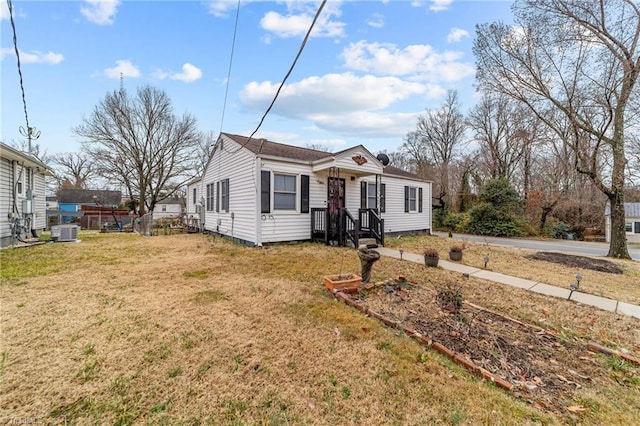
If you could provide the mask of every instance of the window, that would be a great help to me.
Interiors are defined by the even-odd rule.
[[[214,184],[212,183],[206,185],[206,210],[209,211],[213,211],[214,205],[213,201],[214,193]]]
[[[192,204],[194,204],[195,206],[196,202],[197,192],[196,188],[193,188],[193,197]]]
[[[370,183],[362,180],[361,185],[361,208],[380,209],[380,212],[385,212],[385,184],[380,183],[380,204],[378,207],[377,189],[375,183]]]
[[[167,210],[167,209],[166,205],[162,205],[162,212],[166,212]]]
[[[215,204],[215,211],[218,212],[222,211],[227,213],[229,210],[229,178],[216,182],[216,186],[215,189],[216,193]]]
[[[274,210],[296,210],[296,176],[279,174],[274,174]]]
[[[367,207],[370,208],[377,208],[377,189],[375,184],[368,184],[367,187]]]
[[[633,233],[633,223],[631,222],[626,222],[625,225],[625,231],[628,233]]]
[[[23,193],[23,177],[25,173],[25,169],[24,166],[21,166],[15,165],[15,186],[16,194],[22,195]]]
[[[422,212],[422,199],[423,197],[422,188],[420,188],[405,186],[405,212]]]

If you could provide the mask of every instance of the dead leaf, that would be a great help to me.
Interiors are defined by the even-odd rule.
[[[338,328],[336,328],[338,327],[334,328],[334,332],[336,336],[336,338],[339,338],[340,336],[340,332]]]
[[[567,410],[574,413],[583,412],[587,410],[587,409],[585,406],[581,405],[573,405],[568,407],[567,406]]]

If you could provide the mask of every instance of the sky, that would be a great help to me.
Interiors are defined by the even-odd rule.
[[[146,84],[164,90],[170,98],[176,115],[188,113],[196,117],[199,130],[217,135],[221,131],[249,136],[256,128],[293,61],[318,8],[320,1],[241,1],[237,18],[237,32],[233,43],[238,1],[155,1],[135,0],[34,1],[13,0],[13,10],[29,124],[41,133],[36,143],[49,154],[80,151],[82,141],[72,132],[107,94],[123,86],[131,94]],[[320,145],[336,151],[362,144],[372,152],[399,150],[406,133],[415,129],[418,115],[441,105],[449,89],[457,90],[465,113],[478,99],[474,89],[475,64],[472,52],[475,24],[497,21],[511,22],[510,1],[452,0],[398,1],[390,0],[329,0],[285,86],[255,137],[299,146]],[[1,113],[0,140],[8,144],[26,139],[19,132],[26,124],[7,2],[0,0]]]

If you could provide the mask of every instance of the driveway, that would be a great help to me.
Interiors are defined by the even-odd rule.
[[[606,256],[609,249],[609,244],[605,243],[563,240],[557,240],[553,239],[545,240],[528,239],[520,238],[507,238],[489,237],[466,234],[461,234],[453,233],[454,239],[495,245],[529,249],[541,251],[550,251],[591,256]],[[628,250],[633,260],[640,261],[640,247],[637,245],[629,245]],[[447,237],[449,233],[436,231],[432,234],[443,237]]]

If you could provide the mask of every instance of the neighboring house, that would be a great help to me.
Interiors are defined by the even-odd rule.
[[[0,246],[6,246],[36,235],[46,227],[46,212],[45,181],[47,176],[53,176],[52,172],[44,163],[29,155],[0,142]]]
[[[627,241],[633,243],[640,243],[640,203],[624,203],[625,215],[625,226]],[[608,203],[605,209],[605,223],[606,241],[610,242],[611,223],[610,210],[610,206]]]
[[[178,198],[170,197],[157,202],[153,211],[153,219],[170,218],[177,218],[181,216],[185,211],[185,198]]]
[[[386,233],[431,232],[431,182],[394,167],[384,165],[364,147],[360,145],[335,153],[331,153],[272,142],[264,139],[249,139],[243,136],[221,133],[201,178],[190,182],[187,188],[187,217],[189,221],[196,220],[202,230],[226,236],[256,246],[274,242],[316,240],[336,245],[358,244],[360,237],[374,238],[382,245]]]
[[[113,208],[117,208],[120,204],[122,198],[121,191],[99,190],[69,189],[62,189],[58,191],[58,212],[56,212],[61,218],[60,223],[69,223],[73,217],[79,217],[83,216],[82,206],[95,206]]]

